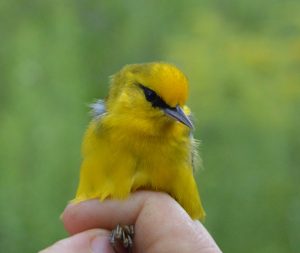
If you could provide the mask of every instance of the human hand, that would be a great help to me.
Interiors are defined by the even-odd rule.
[[[71,236],[54,244],[39,253],[92,253],[114,253],[109,241],[110,231],[115,228],[117,224],[129,225],[134,223],[135,229],[133,252],[155,253],[174,252],[221,253],[221,251],[213,239],[204,227],[199,221],[193,221],[180,205],[172,198],[167,194],[158,192],[144,191],[139,191],[134,193],[127,199],[123,201],[117,200],[105,200],[103,203],[96,200],[85,201],[77,204],[71,204],[67,206],[62,215],[62,219],[65,227]]]

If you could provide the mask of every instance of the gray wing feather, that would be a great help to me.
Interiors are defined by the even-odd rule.
[[[97,100],[96,102],[90,105],[91,111],[91,113],[94,118],[98,118],[103,116],[106,112],[106,108],[104,100]]]
[[[191,162],[194,174],[198,168],[201,167],[202,163],[202,161],[198,151],[198,148],[200,144],[200,141],[196,139],[191,135],[190,139],[191,143]]]
[[[202,160],[199,154],[198,150],[200,145],[200,141],[194,138],[192,129],[190,132],[191,154],[191,164],[193,169],[193,173],[195,173],[198,168],[202,166]],[[194,124],[194,119],[192,114],[187,116]]]

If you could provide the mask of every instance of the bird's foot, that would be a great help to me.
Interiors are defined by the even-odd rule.
[[[128,250],[128,252],[132,252],[133,243],[134,233],[134,225],[125,225],[123,226],[119,224],[112,230],[110,237],[110,243],[116,253],[120,253],[119,249],[121,244],[124,249]]]

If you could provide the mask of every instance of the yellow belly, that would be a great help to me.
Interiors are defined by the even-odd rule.
[[[81,168],[80,181],[75,200],[76,202],[94,198],[97,198],[102,201],[107,198],[124,199],[132,192],[140,188],[166,192],[176,199],[189,214],[194,219],[203,219],[205,215],[200,199],[195,181],[193,175],[190,156],[190,147],[189,138],[184,136],[175,140],[171,138],[142,137],[139,141],[132,142],[131,136],[122,136],[122,131],[118,132],[113,131],[102,133],[97,133],[96,125],[92,123],[87,131],[83,145],[83,160]],[[114,140],[118,139],[117,145]]]

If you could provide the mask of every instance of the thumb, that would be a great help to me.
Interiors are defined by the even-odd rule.
[[[108,236],[109,238],[109,233],[107,230],[97,229],[92,229],[77,234],[67,238],[59,241],[47,248],[39,252],[40,253],[97,253],[113,253],[113,249],[109,244]]]

